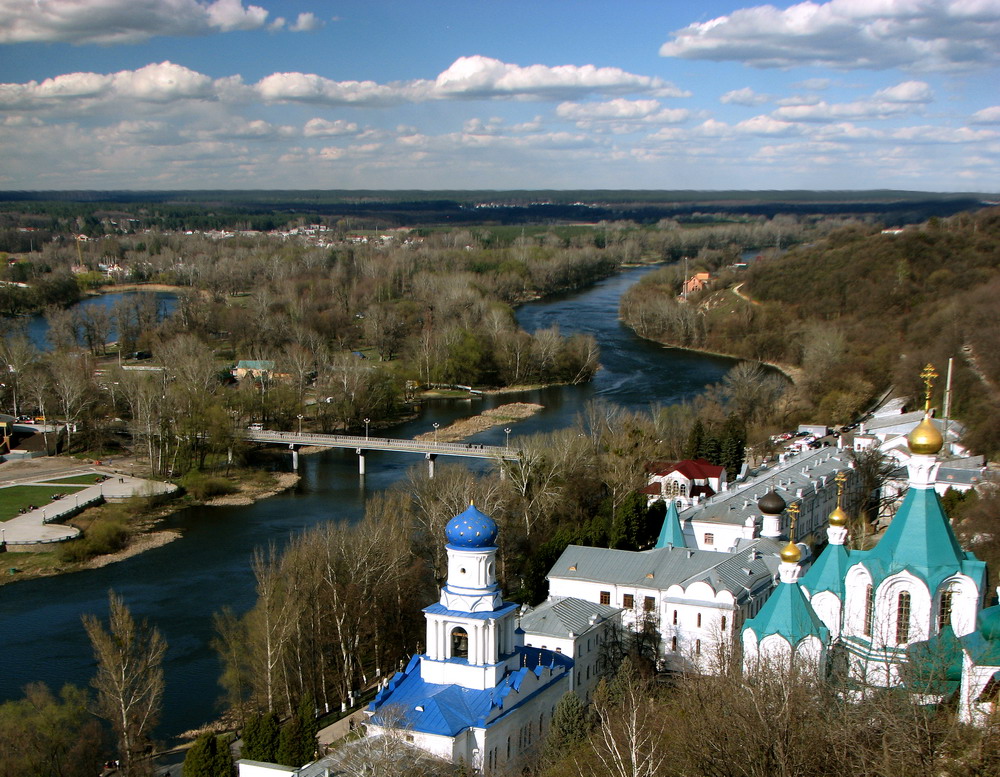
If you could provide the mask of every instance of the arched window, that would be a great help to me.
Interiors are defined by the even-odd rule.
[[[864,615],[863,634],[870,637],[872,634],[872,629],[874,613],[874,593],[873,586],[869,584],[866,588],[865,610]]]
[[[698,655],[702,654],[701,653],[701,640],[697,638],[695,648],[695,653]]]
[[[676,636],[671,637],[671,647],[672,651],[677,652],[678,640]]]
[[[451,658],[468,658],[469,645],[468,642],[468,635],[464,628],[458,627],[453,630],[451,634]]]
[[[950,626],[951,622],[953,599],[953,591],[947,590],[942,592],[941,596],[938,620],[938,629],[939,631],[946,626]]]
[[[896,639],[897,645],[909,642],[910,624],[910,614],[911,596],[909,592],[903,591],[898,595],[897,604]]]
[[[721,618],[721,631],[724,632],[726,631],[727,623],[727,618],[724,614]]]

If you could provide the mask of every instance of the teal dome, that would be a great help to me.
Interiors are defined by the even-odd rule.
[[[452,519],[445,528],[446,539],[449,546],[469,549],[494,547],[498,531],[496,523],[488,516],[471,504],[466,510]]]

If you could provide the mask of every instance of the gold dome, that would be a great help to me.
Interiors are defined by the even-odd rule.
[[[831,513],[829,517],[829,525],[837,527],[842,527],[847,525],[849,518],[845,511],[838,505]]]
[[[938,453],[943,445],[943,437],[927,414],[923,419],[911,432],[908,437],[908,443],[911,453],[916,454],[932,455]]]
[[[802,555],[801,550],[794,542],[790,541],[780,552],[779,556],[783,562],[792,563],[798,563],[801,559]]]

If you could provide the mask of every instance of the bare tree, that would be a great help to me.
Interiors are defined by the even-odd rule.
[[[58,401],[66,430],[66,447],[69,451],[72,446],[72,433],[76,423],[91,400],[93,384],[92,379],[93,369],[90,361],[84,353],[72,354],[65,352],[56,352],[48,357],[52,379],[52,389]]]
[[[92,645],[97,665],[97,674],[92,682],[97,692],[97,713],[111,723],[117,738],[123,773],[127,776],[151,772],[151,764],[143,758],[149,735],[159,716],[164,685],[162,663],[167,646],[159,631],[144,621],[137,623],[121,597],[109,590],[109,616],[107,629],[95,615],[84,615],[82,620]]]

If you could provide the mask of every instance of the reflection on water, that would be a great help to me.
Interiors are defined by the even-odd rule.
[[[210,647],[212,614],[227,605],[240,613],[251,607],[254,597],[249,561],[254,548],[272,542],[282,545],[292,533],[326,520],[356,520],[363,512],[365,495],[384,489],[404,478],[410,466],[427,466],[420,456],[373,452],[367,454],[367,477],[361,481],[354,452],[340,450],[300,458],[302,480],[295,490],[249,506],[187,509],[170,518],[169,524],[184,531],[181,540],[103,569],[0,587],[0,699],[17,697],[26,682],[43,681],[56,688],[67,681],[86,686],[95,666],[79,616],[87,612],[106,616],[108,588],[122,595],[136,616],[148,618],[161,629],[169,645],[165,664],[166,688],[160,735],[171,736],[209,720],[217,710],[219,665]],[[391,431],[391,436],[410,437],[451,421],[513,400],[542,403],[546,410],[512,426],[512,437],[569,426],[593,397],[636,409],[690,398],[722,377],[733,361],[663,348],[636,338],[616,320],[619,295],[649,269],[643,268],[609,279],[580,294],[524,306],[517,317],[528,331],[557,324],[563,333],[584,332],[593,334],[601,346],[603,367],[590,385],[541,389],[519,395],[436,402],[424,407],[418,418]],[[503,428],[493,428],[471,438],[481,443],[504,444]],[[16,564],[16,556],[6,555],[3,570]],[[471,459],[470,466],[490,466]]]

